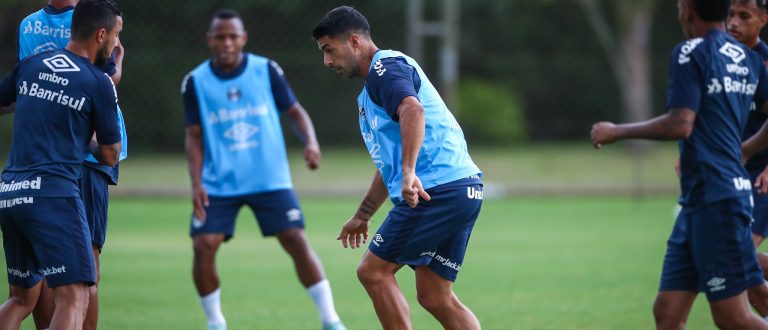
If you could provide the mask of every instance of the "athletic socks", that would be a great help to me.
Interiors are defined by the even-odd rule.
[[[321,321],[323,325],[327,325],[336,323],[340,323],[340,319],[335,309],[329,281],[324,279],[319,282],[314,284],[307,289],[308,294],[314,302],[320,316]]]
[[[200,297],[200,303],[206,316],[208,325],[225,325],[226,321],[221,311],[220,294],[221,293],[220,289],[216,289],[215,291],[203,297]]]

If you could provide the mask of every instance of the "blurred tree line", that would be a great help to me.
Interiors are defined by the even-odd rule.
[[[627,34],[627,22],[633,17],[619,1],[559,0],[514,1],[486,0],[462,0],[460,18],[460,83],[455,111],[471,144],[508,144],[528,141],[586,139],[591,123],[598,119],[625,120],[627,89],[622,90],[615,57],[631,55],[634,50],[647,52],[648,95],[644,97],[654,114],[663,112],[666,93],[667,63],[672,47],[683,39],[678,23],[675,1],[646,0],[649,26],[647,43],[621,48]],[[162,152],[183,150],[183,132],[180,84],[183,76],[210,55],[204,38],[213,11],[227,7],[238,10],[244,18],[249,35],[247,50],[272,58],[282,66],[299,100],[312,115],[321,143],[325,145],[361,145],[357,123],[356,98],[362,86],[361,80],[344,80],[322,65],[322,57],[310,35],[312,29],[325,12],[341,4],[352,5],[365,14],[371,23],[373,39],[379,47],[406,51],[405,0],[384,0],[312,1],[290,0],[172,1],[123,0],[118,2],[124,12],[125,27],[121,35],[126,51],[123,79],[118,89],[127,124],[131,151]],[[0,73],[8,72],[15,63],[16,26],[22,18],[45,5],[45,0],[0,0]],[[606,45],[588,12],[589,7],[601,15],[604,29],[612,31],[613,44]],[[6,148],[10,129],[9,118],[4,118],[0,123],[0,147]],[[436,67],[428,56],[422,65],[436,80]],[[438,46],[427,41],[427,51]]]

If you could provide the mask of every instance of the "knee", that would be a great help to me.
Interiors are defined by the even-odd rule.
[[[376,268],[371,266],[364,262],[363,262],[359,265],[358,265],[356,273],[359,280],[363,286],[368,286],[375,285],[384,281],[386,275],[380,270]]]
[[[746,313],[718,313],[713,315],[713,320],[716,326],[720,329],[745,329],[749,328],[750,323],[750,319],[753,315]]]
[[[658,329],[686,329],[686,320],[680,317],[664,306],[657,301],[653,305],[653,312],[657,330]]]
[[[87,286],[84,284],[73,284],[59,287],[55,289],[55,304],[62,306],[71,306],[71,307],[84,310],[88,306],[90,294],[92,286]]]
[[[446,296],[445,294],[421,291],[417,290],[417,300],[421,306],[425,308],[428,311],[432,311],[445,309],[452,302],[452,298],[450,295]]]
[[[26,315],[27,314],[32,313],[37,303],[37,298],[35,297],[19,296],[12,294],[8,297],[8,302],[13,306],[24,311]]]
[[[193,250],[196,258],[212,258],[215,254],[219,245],[219,243],[213,240],[200,237],[195,237],[193,240]]]
[[[302,230],[297,228],[293,228],[280,233],[277,235],[280,242],[283,248],[288,252],[292,254],[303,250],[307,246],[305,237]]]

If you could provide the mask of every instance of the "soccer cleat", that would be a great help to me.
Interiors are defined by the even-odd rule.
[[[336,323],[332,323],[323,325],[323,330],[347,330],[347,328],[340,322],[334,322]]]
[[[211,324],[208,324],[207,330],[226,330],[227,328],[226,323],[215,323]]]

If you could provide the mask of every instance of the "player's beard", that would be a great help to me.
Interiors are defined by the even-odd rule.
[[[111,54],[107,45],[104,45],[98,52],[95,59],[94,64],[96,66],[103,66],[107,61]]]

